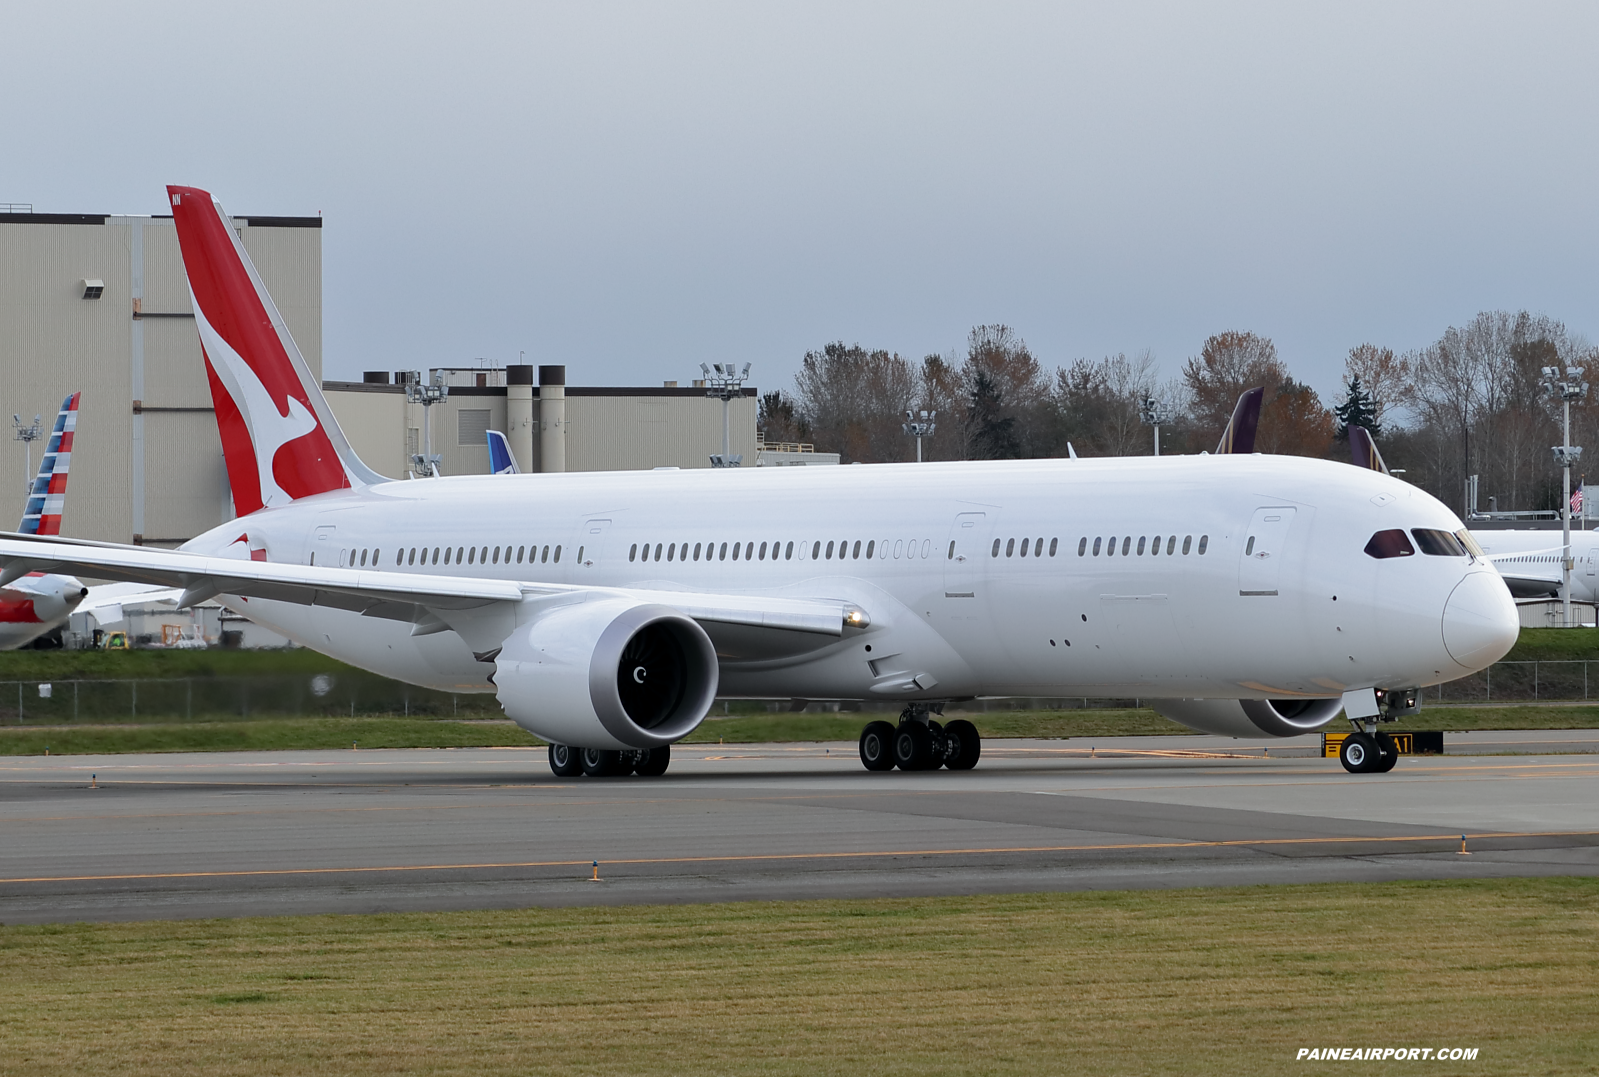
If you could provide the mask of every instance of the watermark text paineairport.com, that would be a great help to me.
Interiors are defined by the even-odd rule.
[[[1300,1048],[1295,1060],[1336,1061],[1472,1061],[1477,1059],[1479,1048],[1448,1048],[1376,1048],[1327,1047],[1323,1048]]]

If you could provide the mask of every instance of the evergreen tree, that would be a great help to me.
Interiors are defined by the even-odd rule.
[[[1364,427],[1375,437],[1380,435],[1380,429],[1376,421],[1377,405],[1362,385],[1357,374],[1348,380],[1345,400],[1333,409],[1338,419],[1337,438],[1341,441],[1348,441],[1348,426],[1355,425]]]

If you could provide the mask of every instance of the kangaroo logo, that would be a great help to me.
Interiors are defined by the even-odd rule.
[[[286,415],[279,407],[259,377],[241,355],[216,332],[190,291],[204,353],[212,370],[231,398],[246,425],[255,461],[263,507],[288,505],[294,499],[277,481],[274,464],[278,452],[286,445],[317,430],[319,422],[306,406],[292,396],[285,396]]]

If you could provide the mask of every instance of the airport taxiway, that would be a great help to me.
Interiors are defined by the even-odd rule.
[[[599,904],[873,896],[1532,875],[1599,875],[1599,754],[1457,755],[1404,758],[1390,775],[1352,776],[1302,745],[1175,737],[987,742],[979,769],[966,773],[867,773],[851,743],[678,746],[669,774],[657,779],[555,779],[539,751],[523,749],[348,751],[0,758],[0,923]],[[1595,752],[1599,730],[1478,735],[1477,751]]]

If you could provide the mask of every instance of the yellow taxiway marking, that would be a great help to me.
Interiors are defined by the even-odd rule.
[[[1545,832],[1485,832],[1376,837],[1350,836],[1199,841],[940,849],[921,849],[641,858],[624,858],[601,861],[609,867],[709,863],[766,862],[785,861],[1109,851],[1367,843],[1459,842],[1463,836],[1467,840],[1546,837],[1599,837],[1599,832],[1553,831]],[[52,883],[106,881],[148,881],[170,879],[226,878],[357,873],[483,870],[591,866],[591,859],[571,860],[272,869],[0,878],[0,884]]]

